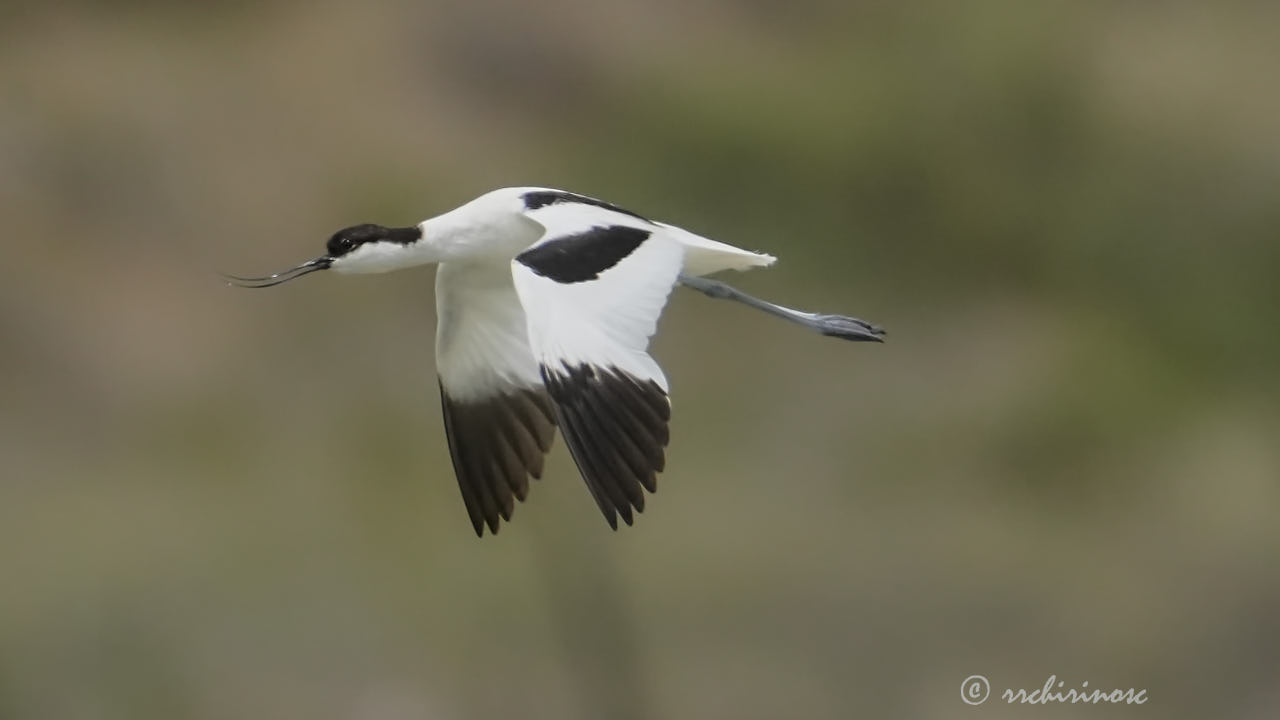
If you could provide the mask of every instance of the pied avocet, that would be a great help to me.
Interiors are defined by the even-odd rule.
[[[656,474],[664,469],[670,411],[667,379],[646,349],[671,290],[681,284],[713,297],[733,300],[831,336],[858,341],[882,341],[883,330],[857,318],[797,311],[753,297],[703,275],[770,265],[776,258],[717,242],[590,197],[553,189],[522,187],[495,190],[446,213],[407,228],[363,224],[342,229],[329,239],[325,255],[265,278],[227,278],[242,287],[270,287],[325,268],[344,273],[375,273],[437,262],[436,297],[438,315],[436,357],[448,446],[467,512],[477,535],[499,531],[499,519],[510,520],[516,500],[525,501],[531,476],[539,479],[557,425],[595,502],[615,530],[618,515],[629,525],[645,503],[644,490],[656,492]]]

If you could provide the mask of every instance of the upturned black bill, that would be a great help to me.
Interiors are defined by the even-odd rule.
[[[248,278],[223,274],[224,279],[231,285],[248,288],[262,288],[274,286],[316,271],[328,269],[334,260],[326,255],[306,262],[293,268],[264,277]]]

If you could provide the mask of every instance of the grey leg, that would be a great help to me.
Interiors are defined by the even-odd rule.
[[[883,342],[884,330],[876,325],[848,316],[803,312],[765,301],[742,292],[722,282],[700,277],[680,275],[677,281],[682,285],[696,290],[712,298],[729,299],[817,331],[825,335],[856,341]]]

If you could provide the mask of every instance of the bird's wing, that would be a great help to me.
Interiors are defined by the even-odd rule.
[[[645,490],[656,491],[656,474],[664,468],[670,410],[666,377],[645,349],[682,266],[684,248],[652,222],[596,201],[585,203],[570,200],[547,203],[526,213],[546,230],[540,240],[516,257],[511,266],[515,287],[526,314],[530,347],[555,408],[568,447],[592,495],[611,526],[617,528],[616,514],[631,525],[633,509],[643,511]]]
[[[525,316],[508,271],[503,265],[459,265],[448,263],[439,266],[436,284],[438,321],[436,351],[445,429],[452,461],[466,509],[477,535],[482,535],[486,523],[492,533],[498,532],[499,518],[510,521],[515,499],[526,500],[530,477],[539,478],[555,432],[555,413],[528,342]]]

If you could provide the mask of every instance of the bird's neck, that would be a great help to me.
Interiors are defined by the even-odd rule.
[[[424,246],[423,252],[434,253],[434,262],[469,261],[496,261],[509,260],[537,240],[542,231],[541,227],[521,215],[513,213],[481,213],[468,206],[463,207],[420,223],[422,238],[417,244]]]

